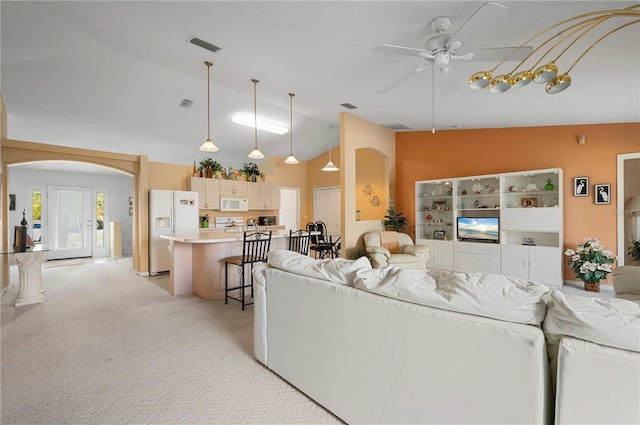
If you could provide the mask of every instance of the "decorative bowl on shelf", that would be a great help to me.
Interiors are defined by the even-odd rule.
[[[533,183],[531,183],[527,185],[526,188],[527,191],[538,191],[537,185]]]

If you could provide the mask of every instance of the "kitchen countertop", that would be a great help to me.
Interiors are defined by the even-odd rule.
[[[243,240],[243,232],[229,232],[211,229],[211,231],[200,231],[199,233],[181,234],[171,234],[161,235],[161,238],[177,242],[196,244],[218,243],[225,242],[234,242]],[[272,230],[272,239],[288,237],[288,233],[283,230]]]

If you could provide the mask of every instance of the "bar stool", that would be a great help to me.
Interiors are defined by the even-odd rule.
[[[247,288],[251,288],[251,298],[253,299],[254,292],[253,283],[253,276],[252,272],[254,263],[267,261],[267,256],[270,246],[272,231],[266,232],[257,231],[252,233],[245,231],[243,239],[243,251],[242,255],[228,257],[224,258],[225,264],[225,304],[228,304],[228,299],[232,299],[241,302],[243,311],[245,306],[253,304],[253,302],[249,303],[245,302],[246,295],[245,293]],[[228,264],[235,265],[240,276],[240,284],[237,286],[229,287],[228,272]],[[248,284],[245,279],[247,265],[250,265],[250,281]],[[230,291],[240,290],[240,298],[229,295]]]
[[[289,242],[288,249],[299,253],[304,255],[308,255],[309,251],[310,241],[310,233],[304,230],[298,230],[294,232],[290,230],[289,238]]]

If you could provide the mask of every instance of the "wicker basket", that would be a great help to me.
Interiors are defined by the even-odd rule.
[[[600,292],[600,285],[596,283],[590,282],[585,282],[584,285],[586,291],[591,292]]]

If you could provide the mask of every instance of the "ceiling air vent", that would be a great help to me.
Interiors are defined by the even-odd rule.
[[[221,50],[221,48],[196,37],[192,37],[189,41],[191,43],[198,46],[215,53],[220,50]]]
[[[341,106],[347,109],[355,109],[358,107],[349,103],[344,103],[342,104],[341,105]]]
[[[410,128],[402,124],[398,123],[393,123],[395,124],[382,124],[382,126],[393,130],[410,130]]]
[[[191,100],[187,99],[183,99],[180,103],[179,106],[186,108],[190,108],[194,102]]]

